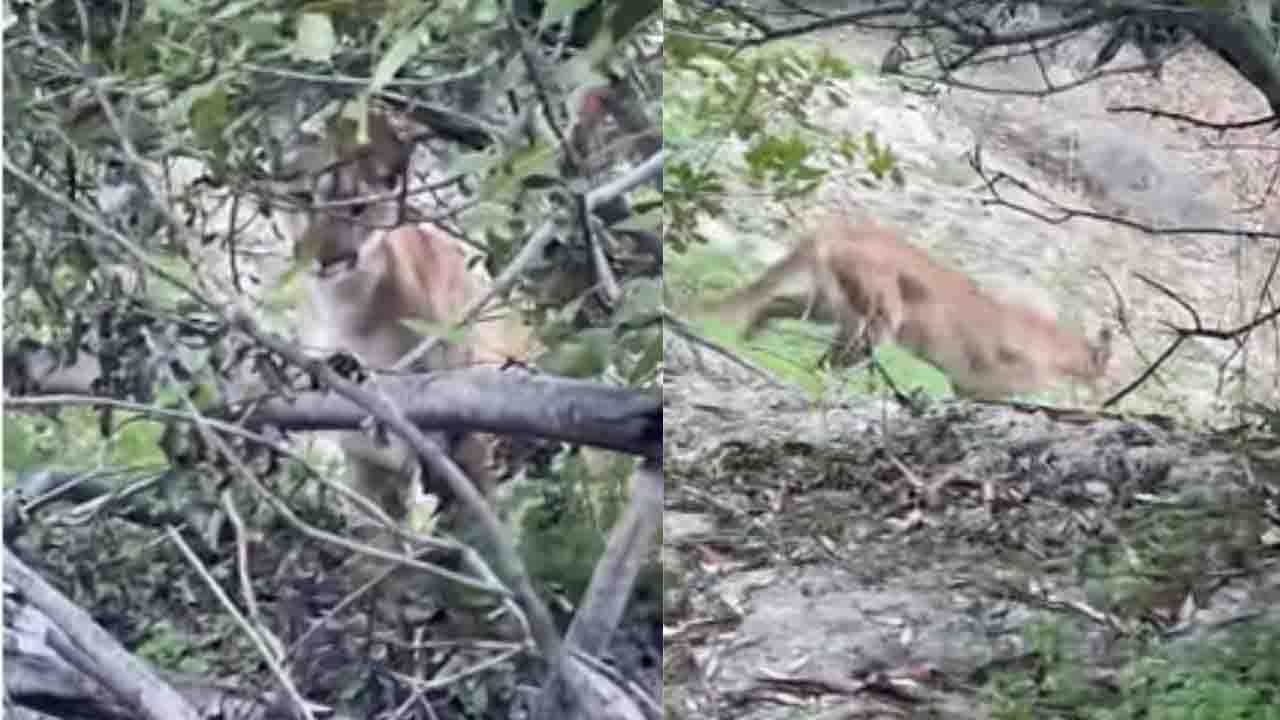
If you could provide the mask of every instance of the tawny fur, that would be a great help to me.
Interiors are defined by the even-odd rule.
[[[467,271],[464,254],[454,241],[415,227],[404,227],[371,233],[351,266],[342,266],[311,278],[310,322],[314,322],[311,341],[326,350],[346,350],[374,369],[388,369],[424,339],[403,320],[414,319],[440,326],[457,322],[463,306],[485,287]],[[343,433],[339,441],[347,455],[354,489],[377,501],[396,520],[407,512],[407,494],[417,470],[417,459],[398,438],[380,447],[362,433]],[[493,322],[471,330],[467,345],[441,344],[424,362],[432,370],[504,361],[507,352],[520,353],[523,349],[498,345],[504,338]],[[455,460],[484,493],[493,486],[488,462],[488,438],[473,434],[464,436],[454,449]]]
[[[317,269],[310,274],[301,321],[303,340],[316,353],[349,352],[374,371],[389,369],[424,338],[404,320],[418,320],[439,327],[458,323],[465,305],[488,288],[489,279],[481,269],[469,270],[462,244],[436,230],[404,222],[392,200],[370,205],[351,205],[294,216],[287,229],[304,257],[313,257]],[[418,459],[402,440],[393,436],[384,446],[361,432],[342,432],[338,441],[347,458],[353,488],[378,503],[394,520],[404,519],[413,482],[420,477]],[[374,144],[363,150],[342,147],[342,158],[361,151],[360,161],[335,168],[312,183],[319,202],[368,196],[395,186],[394,178],[368,176],[376,167],[397,173],[407,161],[407,148],[399,148],[404,157],[396,157],[389,125],[371,122],[371,129],[378,128]],[[470,327],[462,344],[441,343],[423,362],[425,369],[442,369],[525,358],[530,335],[523,325],[509,316]],[[489,460],[493,437],[466,433],[450,448],[455,460],[484,494],[490,491],[494,481]],[[320,151],[311,164],[326,168],[333,158]],[[428,489],[441,490],[443,485],[427,481]],[[372,163],[372,150],[386,157]],[[446,441],[444,433],[435,433],[436,440]]]
[[[707,307],[708,312],[730,321],[746,321],[745,336],[752,336],[776,318],[805,316],[836,322],[838,329],[831,356],[845,366],[856,349],[864,353],[884,341],[893,341],[940,369],[951,381],[958,394],[989,399],[1043,390],[1062,378],[1082,383],[1096,392],[1096,383],[1104,376],[1110,353],[1110,331],[1102,329],[1096,342],[1058,325],[1052,318],[1025,306],[996,299],[978,287],[968,276],[943,266],[889,229],[836,217],[824,222],[750,285]],[[785,284],[798,278],[806,282],[804,292],[783,292]]]

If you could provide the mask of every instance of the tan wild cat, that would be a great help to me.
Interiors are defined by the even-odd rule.
[[[429,224],[414,222],[411,213],[401,218],[397,192],[414,146],[400,138],[384,116],[372,113],[368,119],[368,142],[361,146],[332,128],[330,136],[308,137],[290,158],[289,169],[299,176],[292,193],[302,198],[306,211],[280,215],[281,227],[302,255],[313,259],[302,316],[302,337],[310,347],[327,353],[340,350],[352,353],[372,369],[388,370],[423,340],[421,332],[401,322],[408,319],[441,325],[459,322],[464,305],[488,289],[488,276],[469,268],[462,244]],[[356,430],[339,434],[353,486],[398,521],[406,517],[411,486],[419,478],[432,492],[443,493],[444,484],[421,476],[418,457],[402,439],[392,436],[385,445]],[[501,319],[473,324],[462,343],[443,343],[421,364],[428,370],[478,365],[500,366],[507,358],[523,359],[528,350],[529,332],[510,314]],[[479,433],[434,433],[443,446],[482,493],[489,493],[495,482],[489,467],[493,438]],[[317,202],[328,207],[311,208]]]
[[[1096,342],[1058,325],[1054,319],[1023,305],[1001,300],[983,291],[968,276],[943,266],[887,228],[834,216],[822,223],[753,283],[706,307],[708,313],[729,321],[748,321],[743,335],[750,337],[779,317],[799,317],[836,322],[839,328],[830,353],[835,364],[846,366],[881,342],[892,340],[946,373],[958,395],[994,399],[1012,394],[1043,390],[1061,378],[1084,383],[1095,393],[1110,358],[1110,329],[1102,328]],[[802,295],[787,289],[787,283],[798,278],[805,282]]]

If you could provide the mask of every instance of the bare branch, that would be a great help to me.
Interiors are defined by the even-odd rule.
[[[1005,207],[1053,225],[1062,224],[1075,218],[1085,218],[1120,225],[1152,235],[1188,235],[1195,234],[1244,237],[1251,239],[1280,239],[1280,232],[1242,228],[1202,227],[1158,227],[1112,214],[1064,206],[1036,189],[1029,183],[1002,171],[990,175],[983,164],[980,145],[969,156],[970,165],[982,180],[985,187],[994,197],[981,201],[985,204]],[[1007,199],[999,192],[1002,184],[1012,185],[1048,206],[1053,212],[1040,211]]]
[[[404,399],[402,410],[410,421],[422,429],[464,429],[510,435],[531,435],[660,459],[662,418],[660,397],[642,392],[596,382],[489,368],[470,368],[425,374],[382,377],[378,384],[394,397]],[[82,352],[75,366],[65,371],[50,363],[49,352],[42,348],[27,355],[16,353],[5,356],[7,392],[22,384],[19,395],[5,398],[10,409],[68,406],[109,406],[182,422],[195,422],[187,413],[92,395],[91,383],[98,374],[83,367],[93,359]],[[257,400],[246,415],[236,407],[212,412],[203,420],[218,432],[229,433],[286,455],[288,450],[276,440],[231,422],[236,421],[250,428],[273,427],[283,431],[358,430],[367,414],[357,405],[332,393],[313,392],[296,394],[290,398]],[[40,369],[21,382],[13,378],[27,362]]]
[[[729,3],[727,9],[740,25],[745,38],[722,37],[721,41],[734,46],[758,46],[773,41],[843,26],[898,30],[902,37],[945,38],[946,42],[968,49],[956,61],[945,61],[941,52],[934,53],[939,76],[920,76],[951,85],[958,81],[951,74],[963,65],[975,63],[991,49],[1024,45],[1047,45],[1062,37],[1077,34],[1102,25],[1140,23],[1184,30],[1215,52],[1266,97],[1272,109],[1280,114],[1280,64],[1276,50],[1280,37],[1231,7],[1209,7],[1198,3],[1158,2],[1143,0],[1082,1],[1071,5],[1060,17],[1036,22],[1034,26],[995,30],[986,17],[998,3],[981,1],[959,3],[936,0],[918,0],[914,2],[880,3],[851,12],[834,14],[782,27],[774,26],[744,3]],[[1099,60],[1107,63],[1125,39],[1119,29]],[[1168,58],[1148,53],[1149,61],[1143,67],[1155,70]],[[1103,75],[1096,72],[1089,74],[1087,83]]]
[[[1228,122],[1211,122],[1187,114],[1167,111],[1141,106],[1109,106],[1106,111],[1116,113],[1135,113],[1144,114],[1154,118],[1174,120],[1191,126],[1220,131],[1246,129],[1272,124],[1280,129],[1280,113],[1265,116],[1248,120]]]

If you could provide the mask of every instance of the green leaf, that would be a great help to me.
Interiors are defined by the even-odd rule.
[[[155,0],[146,4],[144,20],[150,22],[155,22],[164,19],[164,15],[184,17],[192,12],[191,4],[185,0]]]
[[[664,358],[663,341],[663,332],[651,332],[649,336],[649,340],[644,353],[628,375],[628,384],[633,387],[640,387],[655,374],[658,366]]]
[[[370,139],[368,128],[370,100],[372,96],[368,93],[362,93],[353,98],[350,102],[344,103],[342,109],[336,118],[337,123],[336,127],[340,137],[344,138],[342,142],[363,146],[368,144]]]
[[[799,136],[793,135],[788,137],[768,136],[759,139],[744,155],[751,177],[758,181],[768,178],[777,181],[799,174],[806,169],[805,162],[815,151],[813,145]]]
[[[281,28],[282,14],[278,12],[270,12],[268,13],[256,13],[233,24],[240,36],[257,45],[274,45],[282,41]]]
[[[817,70],[826,75],[828,79],[848,80],[853,77],[853,66],[846,60],[833,54],[828,50],[824,50],[818,58],[818,65]]]
[[[662,211],[664,204],[662,198],[656,193],[646,191],[642,191],[631,207],[636,215],[642,215],[654,211]]]
[[[120,428],[111,440],[112,449],[110,455],[113,463],[123,466],[139,465],[161,462],[165,459],[158,443],[165,427],[161,423],[145,420],[138,416],[125,416],[129,419],[120,418]]]
[[[434,323],[415,318],[408,318],[401,321],[404,325],[420,335],[438,337],[449,343],[456,344],[461,344],[466,342],[468,335],[468,327],[455,327],[448,323]]]
[[[559,157],[550,143],[539,141],[518,149],[511,153],[508,157],[505,169],[522,182],[524,178],[533,175],[559,175],[556,165]]]
[[[377,93],[382,89],[393,79],[396,74],[420,47],[424,34],[418,27],[414,27],[401,34],[395,41],[387,52],[381,59],[375,69],[367,93],[372,94]]]
[[[552,0],[545,5],[540,23],[543,28],[553,22],[567,18],[591,4],[595,0]]]
[[[579,333],[574,337],[559,344],[539,359],[537,365],[546,372],[568,378],[583,378],[600,376],[608,366],[609,352],[613,339],[613,332],[606,328],[589,328]]]
[[[575,61],[583,62],[592,67],[603,67],[617,45],[616,37],[610,32],[596,31],[590,43]]]
[[[222,22],[238,16],[247,11],[255,9],[261,4],[260,0],[238,0],[227,4],[213,16],[213,21]]]
[[[726,59],[729,51],[718,47],[696,37],[681,35],[672,35],[663,38],[663,48],[664,58],[669,61],[676,67],[683,69],[697,69],[698,66],[688,67],[692,63]]]
[[[616,223],[611,227],[615,230],[620,230],[638,232],[652,232],[656,233],[661,230],[662,216],[662,209],[660,205],[640,214],[635,214],[623,221]]]
[[[207,93],[193,99],[188,114],[188,120],[199,142],[205,147],[214,147],[222,144],[222,135],[229,122],[231,108],[230,97],[225,84],[219,84],[209,89]]]
[[[4,423],[3,430],[3,456],[4,468],[9,471],[23,471],[37,465],[41,459],[37,447],[38,441],[32,431],[31,423],[24,418],[16,420],[9,420]]]
[[[337,43],[336,35],[330,16],[317,13],[304,13],[299,17],[296,29],[296,36],[293,51],[296,58],[322,63],[330,62]]]
[[[511,219],[511,212],[508,208],[492,203],[477,203],[466,208],[459,217],[459,221],[462,227],[467,227],[468,231],[477,235],[483,235],[496,228],[504,227]],[[491,253],[496,249],[492,237],[489,241],[489,249]]]
[[[502,160],[496,152],[490,149],[459,153],[454,157],[445,170],[445,176],[483,174],[488,172]]]
[[[471,23],[482,25],[489,25],[496,21],[501,15],[500,3],[490,0],[471,0],[464,11],[459,15]]]
[[[623,295],[616,316],[618,325],[625,326],[643,324],[651,320],[659,313],[661,305],[661,282],[659,278],[645,277],[637,277],[629,280],[623,286]]]
[[[643,24],[660,11],[660,3],[656,0],[627,0],[614,3],[614,8],[609,18],[609,25],[612,37],[616,42],[625,39],[632,30]]]
[[[304,270],[310,263],[312,256],[292,260],[270,285],[266,287],[264,303],[267,309],[277,312],[285,312],[298,306],[302,299],[304,289],[301,280],[304,275]],[[295,252],[303,252],[295,248]]]
[[[166,383],[157,387],[155,392],[153,401],[156,406],[164,408],[175,408],[180,406],[183,393],[181,387],[171,383]]]
[[[558,155],[550,143],[540,140],[532,144],[514,148],[505,158],[501,158],[500,165],[491,169],[481,186],[478,194],[491,202],[502,202],[512,197],[522,185],[525,177],[532,175],[558,175]]]

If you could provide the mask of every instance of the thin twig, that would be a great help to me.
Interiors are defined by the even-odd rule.
[[[983,164],[980,144],[969,156],[969,163],[982,180],[982,184],[991,194],[993,198],[981,200],[983,204],[1005,207],[1053,225],[1059,225],[1075,218],[1085,218],[1122,226],[1151,235],[1189,235],[1193,234],[1246,237],[1252,239],[1280,239],[1280,232],[1239,228],[1205,227],[1175,227],[1161,228],[1112,214],[1064,206],[1040,192],[1028,182],[1000,170],[990,175]],[[999,185],[1009,183],[1054,210],[1058,215],[1052,215],[1006,199],[1000,192]]]
[[[664,329],[669,328],[677,334],[693,344],[707,349],[753,374],[771,386],[778,389],[786,389],[789,387],[766,370],[737,355],[727,348],[711,340],[700,335],[685,323],[668,312],[664,311],[663,316]]]
[[[1223,131],[1227,130],[1246,129],[1268,124],[1275,124],[1280,126],[1280,114],[1273,114],[1247,120],[1226,122],[1212,122],[1182,113],[1167,111],[1141,106],[1124,105],[1126,106],[1108,106],[1106,111],[1114,113],[1135,113],[1144,114],[1154,118],[1173,120],[1200,128]]]
[[[249,544],[247,529],[229,488],[222,491],[220,499],[223,508],[231,522],[236,538],[236,564],[243,598],[248,615],[259,628],[265,627],[253,587],[250,571]],[[277,657],[283,657],[278,641],[273,636],[273,650]]]
[[[494,281],[487,292],[468,303],[462,313],[462,318],[458,325],[463,326],[475,320],[493,298],[507,293],[532,262],[543,256],[546,247],[555,236],[556,225],[554,220],[549,220],[536,230],[518,254]],[[662,171],[666,150],[661,150],[620,178],[605,184],[588,193],[584,199],[588,211],[631,190]],[[441,336],[432,336],[425,339],[416,347],[400,359],[393,367],[393,371],[404,371],[424,357],[442,341]]]
[[[250,623],[186,542],[176,528],[169,526],[166,531],[170,539],[179,549],[211,591],[249,638],[272,673],[295,705],[298,712],[308,720],[316,720],[311,704],[305,700],[280,662],[280,658],[270,647],[257,628]]]

